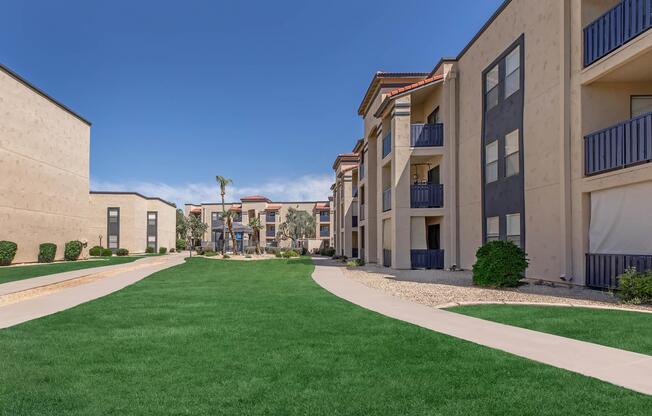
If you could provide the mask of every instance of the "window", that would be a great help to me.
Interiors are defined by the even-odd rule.
[[[117,223],[118,221],[119,214],[118,210],[114,209],[110,209],[108,212],[109,220],[110,223]]]
[[[487,112],[498,104],[498,95],[499,73],[499,66],[497,63],[486,75],[485,81],[486,107]]]
[[[516,92],[520,89],[520,47],[517,46],[511,53],[509,53],[505,60],[505,81],[504,86],[505,92],[504,97],[507,98]]]
[[[218,219],[218,213],[214,212],[212,214],[212,221],[217,221]]]
[[[514,130],[505,137],[505,177],[516,175],[520,172],[519,147],[519,130]]]
[[[108,248],[113,249],[117,249],[118,247],[118,236],[116,235],[109,235],[108,238]]]
[[[632,118],[648,113],[652,112],[652,96],[631,96],[631,118]]]
[[[494,241],[499,239],[499,217],[488,217],[486,220],[486,236],[487,234],[486,241]]]
[[[439,108],[438,106],[428,117],[427,120],[427,124],[435,124],[440,123]]]
[[[507,232],[506,230],[507,237],[507,241],[511,241],[515,244],[521,247],[521,231],[520,214],[512,214],[506,215],[506,220]]]
[[[485,161],[486,165],[485,170],[485,177],[486,183],[490,183],[496,181],[498,178],[498,141],[496,140],[486,146],[485,151]]]
[[[154,226],[155,224],[156,226],[156,213],[149,213],[148,216],[148,225]]]

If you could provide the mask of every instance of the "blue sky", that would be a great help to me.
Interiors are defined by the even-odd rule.
[[[0,15],[0,61],[94,123],[91,132],[91,182],[94,190],[132,190],[182,203],[218,200],[213,176],[220,174],[235,180],[230,199],[257,192],[278,200],[327,198],[332,177],[331,165],[337,153],[348,152],[362,133],[362,122],[356,110],[375,71],[429,71],[442,56],[456,56],[503,0],[315,1],[55,1],[5,0]]]

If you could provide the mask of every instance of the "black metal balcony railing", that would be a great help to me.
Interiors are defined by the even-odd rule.
[[[383,190],[382,201],[382,208],[383,212],[385,212],[391,210],[391,188],[386,188],[388,189]]]
[[[443,207],[444,198],[443,185],[439,184],[425,183],[427,184],[414,184],[410,186],[411,208],[439,208]]]
[[[426,147],[443,146],[443,124],[439,123],[435,124],[411,124],[410,146],[414,147]]]
[[[383,266],[386,267],[391,267],[391,261],[392,255],[391,250],[385,249],[383,249]]]
[[[584,67],[590,65],[652,27],[652,0],[623,0],[584,28]]]
[[[352,227],[354,228],[358,227],[358,217],[357,215],[353,215],[352,218]]]
[[[410,251],[411,259],[411,267],[414,269],[444,269],[444,250],[414,249]]]
[[[603,254],[594,254],[588,253],[586,256],[586,266],[585,270],[586,276],[586,285],[591,287],[609,289],[618,289],[618,281],[617,277],[624,273],[627,268],[634,267],[641,272],[652,269],[652,255],[646,255]]]
[[[268,228],[266,231],[266,236],[269,237],[274,237],[276,236],[275,229],[273,228]]]
[[[319,216],[320,222],[330,222],[330,215],[328,214],[320,214],[320,218]]]
[[[585,136],[584,141],[585,175],[592,175],[645,162],[652,161],[652,113],[648,113]]]
[[[358,248],[354,248],[350,249],[352,250],[352,258],[358,258],[359,254]]]
[[[390,132],[383,138],[382,157],[385,158],[391,151],[392,143],[392,139],[391,132]]]
[[[271,215],[267,214],[266,217],[266,222],[276,222],[276,215]]]
[[[330,235],[329,229],[320,228],[320,237],[329,237]]]

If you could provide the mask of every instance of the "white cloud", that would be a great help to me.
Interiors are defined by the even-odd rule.
[[[328,174],[306,175],[296,178],[283,178],[269,179],[258,184],[239,187],[235,184],[227,188],[226,202],[238,201],[241,197],[249,195],[263,195],[274,201],[307,201],[326,200],[330,194],[330,187],[333,182],[333,176]],[[132,181],[119,182],[105,181],[97,179],[91,179],[91,187],[92,191],[122,191],[137,192],[149,197],[158,197],[176,203],[180,208],[186,203],[219,202],[220,198],[218,185],[214,182],[189,183],[178,185],[172,185],[160,182]]]

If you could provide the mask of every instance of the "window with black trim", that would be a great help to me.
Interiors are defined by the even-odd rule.
[[[485,169],[485,175],[486,183],[490,183],[496,181],[498,178],[498,139],[485,146],[485,160],[486,164]]]
[[[517,46],[513,51],[509,53],[505,59],[505,70],[504,95],[505,99],[509,97],[520,89],[520,47]]]
[[[519,129],[513,131],[506,135],[505,140],[505,177],[507,177],[519,174],[520,170],[519,140]]]
[[[631,118],[634,118],[638,116],[652,112],[652,94],[647,96],[630,96],[631,103],[630,107],[631,111]]]
[[[486,102],[486,111],[490,110],[498,104],[499,82],[499,66],[497,63],[492,69],[487,72],[485,80]]]
[[[499,216],[489,217],[486,220],[486,242],[499,240],[500,236],[500,227]]]
[[[519,213],[506,215],[506,240],[512,242],[518,246],[521,246],[521,217]]]

